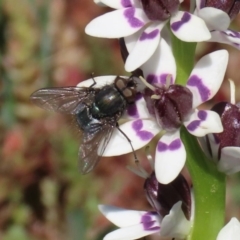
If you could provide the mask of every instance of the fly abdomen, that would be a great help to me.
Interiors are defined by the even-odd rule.
[[[97,124],[99,121],[93,118],[91,114],[89,113],[89,109],[90,108],[86,107],[84,109],[76,114],[76,118],[78,125],[82,131],[87,132],[90,134],[92,134],[96,132],[97,129],[98,131],[99,125],[100,124]],[[93,127],[94,124],[96,124],[96,128]]]

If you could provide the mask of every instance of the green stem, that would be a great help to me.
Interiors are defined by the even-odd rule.
[[[194,217],[193,228],[188,240],[200,240],[204,239],[211,240],[216,240],[217,235],[222,227],[223,227],[225,214],[225,193],[226,179],[225,175],[219,172],[214,164],[211,160],[207,159],[205,155],[200,148],[196,138],[188,133],[186,129],[182,129],[181,134],[181,138],[184,143],[187,153],[187,167],[190,173],[193,185],[194,196],[195,202],[195,210]]]
[[[196,43],[190,43],[181,41],[173,35],[172,36],[172,48],[176,63],[177,67],[177,76],[175,82],[176,83],[181,85],[185,85],[190,73],[193,68],[194,64],[195,56]]]
[[[225,214],[225,200],[226,182],[225,175],[219,172],[213,162],[207,158],[202,151],[196,138],[188,133],[186,129],[182,127],[181,134],[181,138],[187,151],[187,167],[190,173],[193,185],[195,204],[195,210],[192,230],[187,240],[201,240],[205,239],[210,240],[215,240],[221,228],[223,227]],[[177,66],[177,75],[175,83],[180,84],[185,86],[189,76],[193,68],[194,64],[196,43],[187,43],[181,41],[174,36],[172,36],[172,47]]]

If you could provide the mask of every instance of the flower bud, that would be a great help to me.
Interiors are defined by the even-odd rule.
[[[144,186],[144,188],[146,192],[147,198],[149,202],[152,206],[159,214],[159,215],[163,217],[169,213],[174,204],[180,201],[182,201],[182,209],[185,215],[188,220],[190,219],[191,209],[191,200],[190,189],[188,184],[184,177],[180,174],[175,180],[168,184],[160,184],[157,180],[154,171],[146,180]]]
[[[216,112],[220,115],[222,122],[224,130],[223,132],[214,134],[216,141],[219,142],[219,154],[221,153],[221,149],[225,147],[232,146],[240,147],[240,104],[236,104],[236,105],[226,102],[220,102],[213,107],[212,110]],[[217,157],[220,159],[220,156]]]
[[[171,17],[171,15],[172,15],[177,12],[178,9],[180,4],[179,0],[141,0],[142,6],[145,13],[150,20],[155,21],[163,21]]]

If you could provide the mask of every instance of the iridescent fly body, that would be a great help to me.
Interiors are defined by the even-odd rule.
[[[89,87],[79,87],[47,88],[38,90],[31,95],[32,102],[38,106],[44,109],[62,113],[71,114],[76,118],[77,124],[82,133],[82,142],[79,149],[79,155],[80,171],[84,174],[88,173],[95,167],[107,146],[114,129],[119,126],[117,122],[123,114],[129,104],[134,102],[136,94],[136,85],[133,78],[125,78],[117,76],[112,84],[106,85],[101,88],[93,87],[97,84],[93,78],[93,84]]]

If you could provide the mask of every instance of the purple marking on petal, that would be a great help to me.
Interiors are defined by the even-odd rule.
[[[170,143],[168,148],[170,151],[174,151],[180,148],[181,148],[181,143],[180,139],[176,139]]]
[[[153,31],[149,33],[145,32],[142,33],[140,39],[138,40],[142,41],[150,39],[154,39],[157,35],[158,37],[158,35],[160,31],[157,29],[153,30]]]
[[[168,150],[173,151],[177,150],[177,149],[181,148],[181,141],[180,139],[176,139],[173,141],[168,145],[167,144],[160,141],[159,142],[157,146],[157,150],[160,152],[163,152]]]
[[[143,96],[142,95],[139,91],[136,95],[135,100],[136,101],[140,100]]]
[[[187,12],[185,12],[182,17],[180,21],[175,22],[171,24],[171,27],[173,31],[178,31],[181,27],[181,26],[190,21],[191,17],[191,15]]]
[[[128,106],[127,111],[128,115],[135,118],[139,118],[139,115],[136,104],[133,104]]]
[[[223,31],[221,32],[228,36],[235,38],[240,38],[240,33],[232,30],[226,30],[228,31]]]
[[[152,214],[147,213],[145,214],[141,217],[141,222],[143,225],[143,227],[145,231],[149,231],[160,230],[160,227],[159,226],[155,226],[153,225],[157,222],[154,220],[153,221],[151,216]]]
[[[147,141],[153,138],[154,136],[151,132],[143,130],[141,132],[140,130],[137,134],[138,138],[139,136],[141,140],[146,141]]]
[[[203,110],[200,110],[198,113],[198,117],[201,121],[205,121],[207,117],[207,112]]]
[[[195,131],[199,126],[201,122],[200,120],[196,120],[192,122],[187,126],[187,129],[190,131]]]
[[[160,152],[163,152],[167,150],[168,148],[167,144],[163,143],[164,142],[159,141],[157,146],[157,150]]]
[[[152,84],[157,83],[158,83],[158,77],[157,76],[153,74],[149,74],[146,79],[148,83]]]
[[[124,11],[124,15],[127,19],[127,20],[131,27],[135,28],[139,28],[145,25],[144,24],[141,20],[137,19],[139,18],[134,17],[135,12],[135,8],[131,7],[132,8],[128,8]]]
[[[210,90],[205,86],[200,78],[196,75],[192,75],[189,79],[187,83],[187,86],[195,87],[197,88],[201,98],[202,102],[203,102],[207,101],[210,95]]]
[[[124,8],[131,7],[132,7],[131,1],[129,0],[121,0],[121,4]]]
[[[141,119],[137,119],[139,120],[134,121],[132,124],[133,129],[137,132],[139,132],[143,126],[143,123]]]
[[[139,119],[135,121],[132,124],[132,126],[135,132],[136,132],[136,136],[137,136],[143,141],[147,141],[153,138],[155,136],[150,132],[145,130],[141,130],[143,127],[143,123],[141,119]]]

